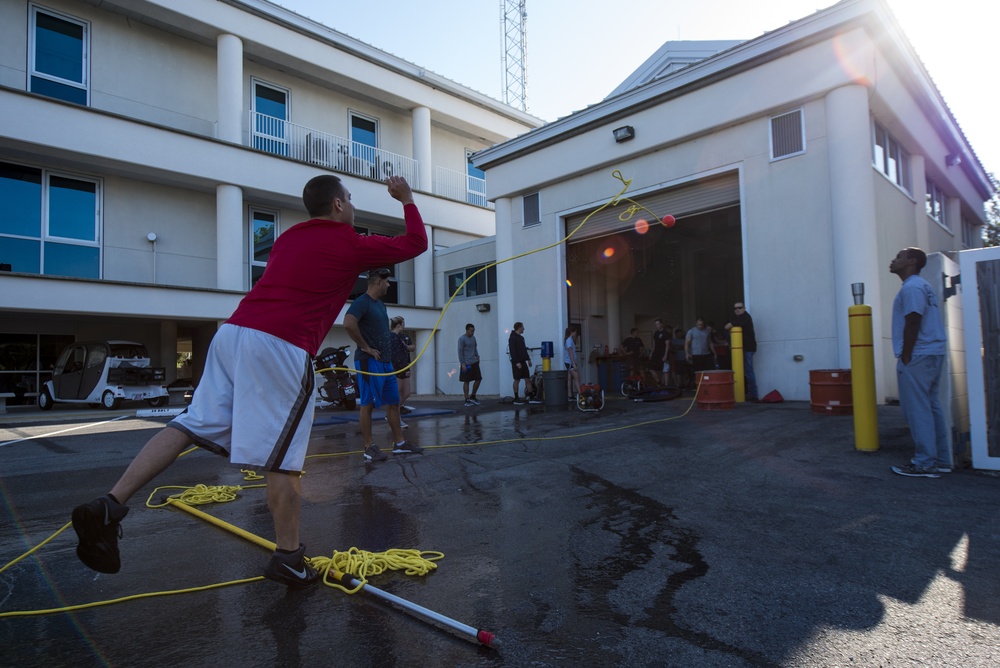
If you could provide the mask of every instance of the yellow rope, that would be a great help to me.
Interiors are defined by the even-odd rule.
[[[408,575],[424,575],[437,567],[435,562],[444,558],[442,552],[405,549],[392,549],[379,553],[372,553],[352,547],[346,552],[334,552],[333,557],[312,557],[308,562],[323,574],[323,583],[352,595],[360,590],[367,581],[368,576],[380,574],[386,570],[402,570]],[[236,492],[246,489],[267,487],[266,485],[234,486],[208,486],[200,484],[193,486],[161,486],[153,490],[146,502],[147,507],[160,508],[175,502],[190,506],[232,501],[239,497]],[[194,592],[238,584],[260,581],[264,576],[249,578],[191,588],[140,594],[109,600],[50,609],[30,611],[16,611],[0,613],[1,618],[41,615],[75,611],[145,598]],[[609,433],[678,419],[687,415],[693,408],[701,386],[700,382],[688,408],[679,415],[577,434],[562,434],[551,436],[524,437],[458,444],[445,444],[427,447],[436,449],[490,445],[526,441],[555,441]],[[70,521],[42,542],[0,569],[2,573],[37,551],[71,526]],[[348,589],[328,578],[330,569],[354,576],[360,582],[354,589]],[[151,501],[161,489],[181,489],[180,493],[172,495],[163,503],[155,504]],[[241,470],[247,481],[263,478],[251,470]],[[307,457],[343,456],[358,453],[311,454]]]
[[[394,548],[378,553],[373,553],[352,547],[346,552],[334,552],[332,557],[314,557],[309,560],[310,564],[322,574],[324,584],[352,595],[362,589],[369,576],[377,575],[389,570],[403,571],[408,576],[423,576],[437,568],[436,561],[443,559],[445,555],[441,552]],[[359,581],[356,587],[349,589],[329,579],[330,569],[354,576]]]

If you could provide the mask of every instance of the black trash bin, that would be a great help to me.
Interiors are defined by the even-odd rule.
[[[568,399],[566,386],[567,380],[567,370],[559,370],[543,371],[542,375],[544,391],[544,406],[551,407],[566,408]]]

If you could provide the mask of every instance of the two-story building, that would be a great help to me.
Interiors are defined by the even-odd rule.
[[[172,379],[177,358],[191,353],[195,377],[211,337],[262,272],[275,236],[307,217],[300,201],[303,184],[327,171],[344,178],[357,208],[356,225],[363,231],[394,236],[403,230],[401,207],[387,195],[382,179],[391,174],[404,174],[416,192],[432,248],[440,250],[493,235],[495,217],[480,173],[469,161],[470,154],[542,125],[538,119],[265,0],[44,0],[10,0],[0,3],[0,195],[6,213],[0,218],[0,393],[20,383],[34,393],[63,345],[81,339],[130,339],[144,342]],[[436,293],[433,251],[392,268],[391,311],[403,315],[421,347],[439,316],[445,297]],[[414,376],[418,394],[435,390],[435,346],[430,346]],[[337,326],[327,341],[349,342]]]

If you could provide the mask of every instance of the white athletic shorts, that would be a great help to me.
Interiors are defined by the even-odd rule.
[[[274,472],[297,473],[302,471],[314,415],[314,375],[311,358],[305,350],[264,332],[230,324],[223,324],[211,342],[204,372],[187,411],[167,424],[185,433],[199,446],[217,454],[228,456],[233,464],[254,467]]]

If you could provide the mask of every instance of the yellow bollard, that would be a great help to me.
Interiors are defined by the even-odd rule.
[[[734,373],[734,396],[736,404],[745,402],[745,387],[743,347],[742,328],[733,326],[730,330],[730,342],[732,365],[732,369]]]
[[[872,310],[869,305],[857,304],[849,307],[849,333],[851,356],[852,395],[856,449],[860,451],[877,451],[879,447],[872,321]]]

